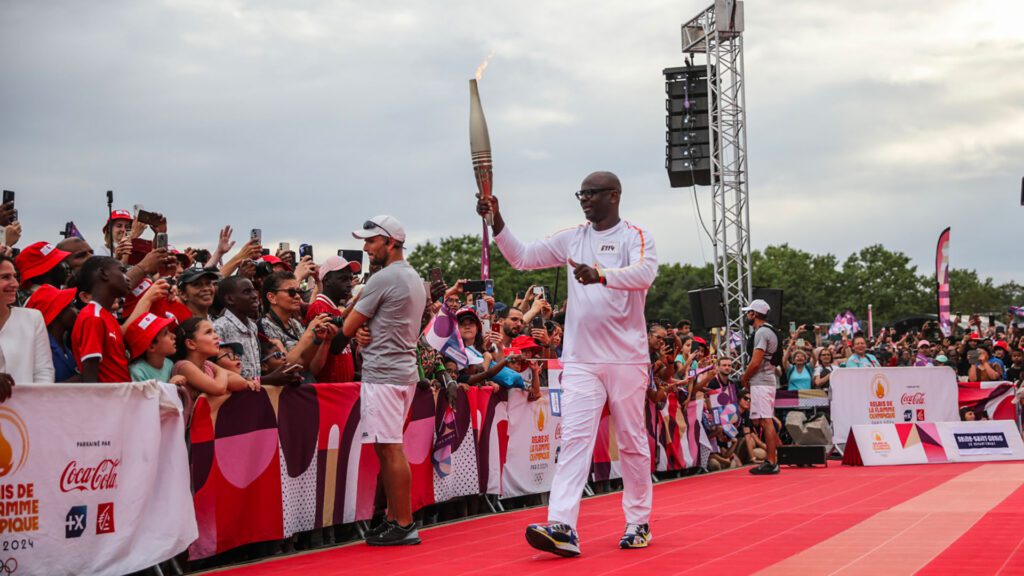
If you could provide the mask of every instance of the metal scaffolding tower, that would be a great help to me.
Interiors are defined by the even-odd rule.
[[[717,0],[713,4],[682,26],[682,52],[693,58],[693,54],[705,54],[707,67],[711,136],[711,182],[713,202],[714,281],[723,288],[724,310],[727,322],[723,345],[727,347],[733,333],[738,332],[742,335],[745,322],[740,309],[752,299],[752,282],[747,167],[747,151],[743,51],[743,1]],[[740,350],[745,353],[745,338],[741,338]]]

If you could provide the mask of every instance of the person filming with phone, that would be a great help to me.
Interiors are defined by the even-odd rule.
[[[644,548],[650,543],[649,519],[652,505],[650,450],[643,417],[650,363],[644,307],[647,293],[657,274],[657,258],[652,233],[619,217],[622,188],[617,176],[609,172],[596,172],[588,175],[575,195],[588,223],[557,232],[542,240],[526,243],[515,237],[503,219],[496,196],[478,196],[477,214],[493,217],[494,239],[510,266],[521,271],[566,266],[569,290],[562,357],[564,368],[562,376],[562,447],[550,494],[547,523],[527,526],[526,541],[537,549],[562,556],[580,555],[579,540],[576,529],[582,493],[590,470],[598,425],[605,403],[609,404],[619,445],[624,487],[623,504],[627,525],[618,545],[622,548]]]

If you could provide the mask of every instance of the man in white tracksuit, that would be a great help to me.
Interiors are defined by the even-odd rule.
[[[575,529],[582,495],[589,471],[602,410],[607,400],[616,428],[624,485],[623,506],[627,524],[620,548],[645,548],[651,539],[648,523],[652,504],[651,462],[644,418],[645,393],[648,385],[649,358],[644,310],[646,294],[657,274],[657,257],[651,233],[619,217],[621,183],[611,172],[597,172],[587,176],[576,194],[588,223],[554,233],[543,240],[524,244],[505,226],[496,197],[478,198],[477,210],[481,215],[492,214],[494,239],[507,261],[516,269],[529,270],[566,265],[571,276],[563,345],[562,404],[562,443],[549,500],[548,523],[530,525],[526,532],[527,541],[535,548],[563,556],[579,556],[579,540]]]

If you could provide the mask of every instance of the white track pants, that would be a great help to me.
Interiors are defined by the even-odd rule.
[[[648,383],[647,365],[634,364],[597,364],[567,363],[562,374],[562,429],[561,448],[549,499],[548,522],[563,523],[576,527],[582,494],[589,475],[598,428],[604,404],[608,402],[617,437],[624,488],[622,503],[627,523],[648,523],[652,505],[652,482],[649,444],[644,417],[644,405]]]

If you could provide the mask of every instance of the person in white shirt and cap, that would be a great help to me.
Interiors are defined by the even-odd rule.
[[[761,475],[779,474],[777,455],[778,436],[774,422],[775,397],[778,383],[775,371],[775,357],[780,345],[777,335],[766,319],[771,307],[763,300],[757,299],[750,302],[748,306],[741,308],[749,325],[754,328],[746,350],[751,351],[750,360],[742,377],[743,386],[750,389],[750,417],[753,422],[761,427],[763,440],[767,446],[767,457],[761,465],[750,470],[750,474]]]
[[[624,549],[645,547],[652,541],[648,523],[653,504],[650,453],[644,415],[650,361],[644,312],[646,295],[658,272],[657,257],[651,232],[619,217],[619,204],[622,191],[619,179],[611,172],[595,172],[586,177],[576,195],[588,223],[557,232],[542,240],[523,244],[505,225],[495,196],[478,197],[477,212],[482,215],[493,214],[494,239],[508,263],[517,269],[527,270],[566,266],[569,289],[562,358],[562,445],[550,493],[547,524],[530,524],[525,535],[530,546],[562,556],[580,555],[576,526],[582,493],[588,476],[602,410],[607,402],[616,428],[624,486],[622,502],[627,525],[619,544]]]
[[[365,326],[369,340],[356,338],[363,346],[362,382],[360,392],[362,444],[373,444],[381,466],[381,475],[387,500],[387,516],[381,524],[367,532],[366,544],[377,546],[413,545],[421,543],[411,510],[411,471],[403,449],[403,427],[419,378],[416,353],[422,315],[427,301],[423,280],[404,258],[403,251],[406,234],[400,222],[392,216],[380,215],[365,221],[361,229],[353,232],[353,237],[364,240],[364,250],[369,256],[371,266],[381,267],[366,283],[350,313],[346,316],[342,330],[346,338],[353,338]]]

